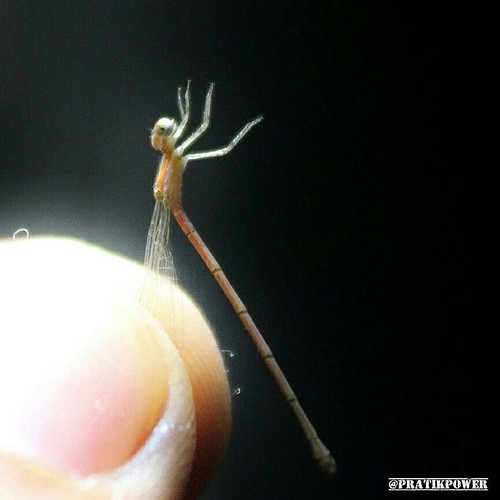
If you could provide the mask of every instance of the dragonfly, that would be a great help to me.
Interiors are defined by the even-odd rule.
[[[249,131],[262,121],[264,117],[260,116],[245,124],[227,145],[217,149],[191,153],[186,152],[204,133],[210,125],[212,99],[214,84],[210,84],[206,96],[202,122],[192,133],[179,143],[186,130],[190,115],[190,82],[188,81],[184,92],[180,86],[177,91],[177,101],[180,117],[180,122],[170,117],[162,117],[155,124],[151,132],[151,143],[153,148],[162,154],[153,188],[155,206],[148,234],[145,256],[145,267],[154,273],[165,275],[172,280],[177,280],[169,242],[170,219],[172,214],[183,232],[198,253],[226,296],[255,345],[261,357],[296,418],[311,449],[312,456],[322,471],[329,476],[333,475],[337,468],[336,463],[329,450],[322,442],[267,343],[254,322],[246,307],[227,278],[219,264],[204,242],[185,212],[182,205],[182,184],[184,172],[189,162],[224,156],[231,152]]]

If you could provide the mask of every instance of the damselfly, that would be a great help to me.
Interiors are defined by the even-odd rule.
[[[185,154],[187,150],[209,127],[211,108],[211,103],[214,85],[210,84],[206,97],[202,123],[196,130],[178,145],[177,143],[184,133],[190,116],[190,93],[189,81],[183,95],[182,88],[178,89],[177,101],[180,114],[180,121],[167,117],[160,118],[155,124],[151,134],[151,145],[162,154],[153,189],[156,202],[147,241],[145,260],[145,266],[156,273],[165,274],[171,278],[176,275],[168,243],[170,218],[171,212],[186,236],[199,254],[227,297],[256,346],[262,358],[298,421],[311,447],[312,454],[322,471],[329,475],[336,471],[336,463],[329,451],[319,438],[314,428],[299,402],[293,390],[275,359],[271,350],[259,331],[243,303],[228,280],[218,263],[203,241],[186,214],[182,207],[182,182],[185,169],[189,162],[227,155],[249,131],[262,120],[261,116],[247,123],[226,146],[213,150]]]

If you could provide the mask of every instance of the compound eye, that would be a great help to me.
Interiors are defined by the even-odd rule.
[[[171,136],[176,129],[177,125],[175,120],[171,118],[165,117],[158,120],[155,125],[153,131],[156,134],[163,137]]]

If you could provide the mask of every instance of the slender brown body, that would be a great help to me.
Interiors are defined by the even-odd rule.
[[[175,150],[170,153],[163,153],[153,188],[155,197],[158,201],[162,201],[171,211],[175,207],[181,204],[182,190],[182,182],[184,170],[184,163],[183,159],[175,154]]]

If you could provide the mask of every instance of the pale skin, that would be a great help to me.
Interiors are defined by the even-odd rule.
[[[141,266],[81,242],[55,238],[31,238],[26,241],[2,241],[0,246],[0,394],[2,411],[0,417],[0,498],[101,499],[124,498],[193,498],[208,482],[226,448],[230,426],[230,394],[220,350],[203,316],[187,297],[182,298],[182,333],[160,324],[154,311],[149,311],[139,303],[139,291],[144,278]],[[160,286],[155,304],[165,307]]]

